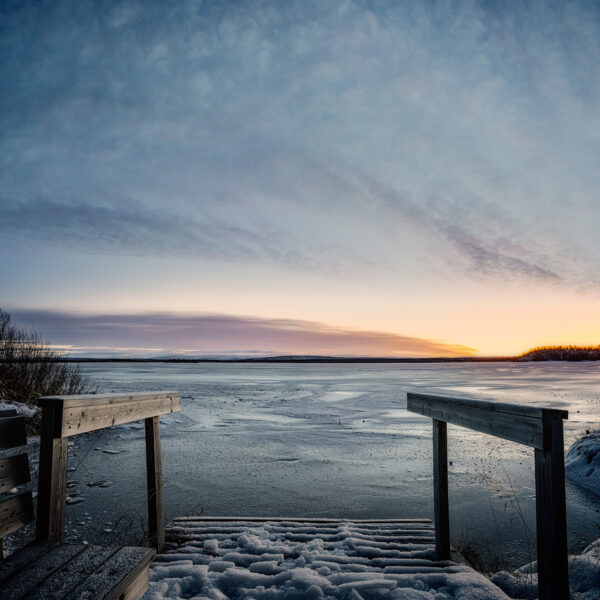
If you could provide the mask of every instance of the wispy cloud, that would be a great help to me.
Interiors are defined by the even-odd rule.
[[[251,229],[238,224],[199,215],[184,216],[167,209],[156,209],[130,199],[93,203],[78,201],[63,202],[42,199],[23,202],[7,201],[0,206],[0,233],[6,241],[20,241],[25,233],[32,243],[53,244],[57,242],[63,247],[80,248],[110,254],[142,256],[149,253],[161,256],[184,256],[211,259],[275,262],[294,267],[315,268],[313,252],[303,251],[293,238],[286,236],[286,247],[278,244],[281,234],[272,231],[270,236],[261,235]]]
[[[142,314],[81,314],[62,312],[12,310],[15,321],[24,326],[33,327],[62,351],[76,355],[115,355],[144,356],[168,353],[205,355],[210,354],[311,354],[377,356],[466,356],[474,353],[474,349],[456,344],[383,332],[357,330],[308,321],[235,316],[231,315],[150,313]]]
[[[506,6],[494,3],[249,2],[123,2],[119,4],[67,1],[3,4],[0,25],[1,76],[8,92],[0,96],[0,245],[16,248],[44,245],[87,252],[278,264],[289,269],[370,270],[374,265],[403,274],[414,262],[434,279],[441,270],[495,282],[510,278],[578,286],[597,281],[600,259],[595,226],[600,219],[598,157],[600,118],[600,8],[590,2],[548,2]]]

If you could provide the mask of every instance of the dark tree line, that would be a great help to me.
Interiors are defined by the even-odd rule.
[[[550,360],[571,361],[594,360],[600,360],[600,346],[548,346],[535,348],[520,356],[518,360],[525,361],[546,361]]]

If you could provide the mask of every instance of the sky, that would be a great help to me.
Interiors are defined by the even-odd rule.
[[[0,3],[0,306],[20,325],[34,328],[61,350],[76,355],[327,354],[389,356],[511,355],[542,344],[600,344],[600,2],[395,2],[373,1],[135,2],[60,0]]]

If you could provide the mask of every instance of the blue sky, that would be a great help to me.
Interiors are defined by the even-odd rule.
[[[539,343],[599,343],[597,308],[600,297],[600,168],[600,3],[390,2],[5,2],[0,9],[0,71],[6,92],[0,98],[0,305],[62,345],[216,351],[342,352],[338,343],[320,345],[292,335],[274,349],[272,339],[249,327],[249,318],[277,326],[290,319],[317,336],[325,327],[364,335],[364,354],[411,354],[453,351],[457,345],[479,353],[514,352]],[[151,328],[163,323],[151,338],[135,335],[122,324],[101,345],[99,332],[71,338],[56,324],[83,317],[102,323],[107,314],[142,320]],[[253,336],[208,335],[204,319],[218,315],[245,324]],[[172,339],[164,317],[188,319],[196,338]],[[393,345],[372,346],[371,333],[397,336]]]

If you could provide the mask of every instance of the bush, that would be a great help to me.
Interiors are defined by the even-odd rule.
[[[21,402],[31,406],[37,405],[40,396],[52,395],[91,393],[95,391],[87,379],[81,374],[78,365],[62,362],[60,355],[53,351],[49,345],[41,339],[38,334],[18,328],[12,321],[10,314],[0,309],[0,400]]]

